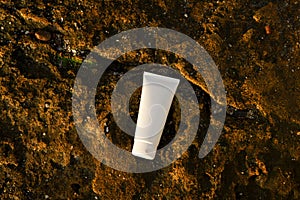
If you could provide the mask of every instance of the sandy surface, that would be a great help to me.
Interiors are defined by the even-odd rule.
[[[0,0],[0,7],[0,192],[0,199],[199,199],[300,199],[300,64],[300,3],[296,0],[272,1],[177,1],[164,0],[150,1],[46,1],[38,0],[32,1],[20,0],[16,1]],[[77,134],[72,117],[72,89],[76,74],[82,62],[92,48],[108,38],[122,31],[145,26],[165,27],[184,33],[195,40],[205,48],[213,58],[221,73],[227,93],[228,110],[223,132],[211,154],[200,160],[197,155],[208,126],[210,102],[209,95],[203,89],[201,80],[194,75],[192,66],[179,56],[168,52],[147,49],[128,53],[114,62],[101,79],[96,97],[96,106],[99,122],[107,131],[107,137],[116,145],[129,151],[132,147],[133,138],[124,134],[115,123],[110,110],[110,95],[118,79],[127,71],[137,65],[154,62],[166,64],[179,71],[193,86],[198,98],[201,115],[201,119],[197,138],[181,158],[167,167],[151,173],[134,174],[117,171],[99,162],[86,150]],[[164,146],[174,137],[175,123],[167,123],[160,147]],[[137,116],[139,90],[132,99],[131,113],[133,119]],[[178,120],[178,106],[175,102],[168,122]]]

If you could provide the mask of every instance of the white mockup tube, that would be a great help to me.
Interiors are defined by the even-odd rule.
[[[156,152],[163,130],[173,98],[180,81],[179,79],[172,78],[164,76],[146,72],[144,72],[143,79],[143,83],[139,111],[136,128],[133,148],[132,151],[132,155],[151,160],[153,160],[155,156]]]

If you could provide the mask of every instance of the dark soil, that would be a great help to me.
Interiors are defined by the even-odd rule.
[[[198,1],[193,0],[179,1],[162,0],[150,1],[77,0],[73,1],[19,0],[15,1],[0,0],[0,159],[0,199],[200,199],[300,199],[300,26],[300,3],[296,0],[268,1],[264,0],[258,1]],[[84,147],[76,131],[72,117],[72,89],[76,74],[83,60],[93,48],[104,40],[122,31],[145,26],[163,27],[172,29],[185,34],[194,39],[206,49],[215,61],[221,73],[227,93],[228,110],[223,132],[212,152],[203,159],[198,159],[198,152],[208,127],[210,99],[208,94],[203,91],[197,79],[187,72],[192,67],[181,58],[168,52],[145,49],[129,53],[115,61],[99,84],[99,92],[96,96],[98,119],[107,131],[107,135],[116,145],[129,151],[132,147],[132,137],[124,137],[111,116],[109,100],[111,92],[120,76],[133,67],[141,64],[154,62],[166,64],[176,69],[191,82],[196,92],[200,105],[202,118],[197,137],[186,153],[179,159],[167,167],[154,172],[142,174],[134,174],[117,171],[97,161]],[[168,143],[174,135],[168,136],[164,134],[160,147]],[[138,103],[133,99],[132,117],[136,118]],[[172,132],[175,127],[167,126],[165,132]],[[133,98],[138,100],[138,91]]]

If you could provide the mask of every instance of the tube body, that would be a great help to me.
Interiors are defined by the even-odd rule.
[[[132,151],[132,155],[151,160],[155,158],[156,151],[162,134],[172,101],[180,81],[179,79],[172,78],[168,77],[147,72],[144,72],[143,79],[143,83],[139,111],[135,133],[134,143]]]

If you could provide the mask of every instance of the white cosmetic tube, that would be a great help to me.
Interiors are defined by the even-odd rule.
[[[132,151],[132,155],[146,159],[153,160],[155,157],[156,152],[165,124],[173,98],[180,81],[179,79],[172,78],[168,77],[147,72],[144,72],[143,77],[143,83],[139,111],[135,133],[134,143]]]

